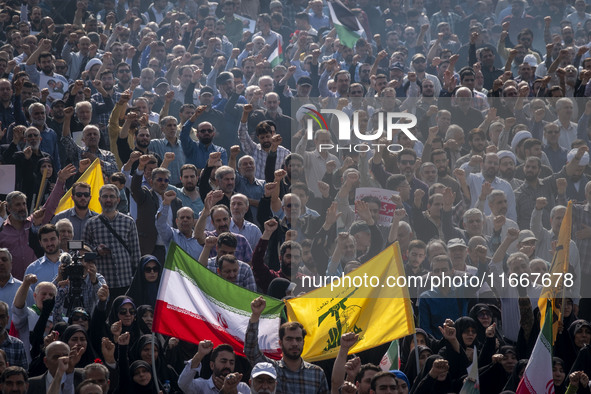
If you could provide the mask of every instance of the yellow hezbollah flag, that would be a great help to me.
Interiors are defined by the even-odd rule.
[[[571,238],[572,224],[572,201],[569,201],[565,215],[562,221],[559,233],[558,240],[550,270],[551,279],[556,277],[552,275],[560,273],[561,282],[557,284],[554,279],[549,286],[545,286],[538,301],[538,305],[541,315],[540,327],[543,328],[547,300],[551,301],[554,321],[552,326],[553,338],[553,343],[555,342],[558,331],[558,321],[562,319],[560,306],[555,302],[559,299],[563,299],[564,289],[563,283],[564,279],[564,274],[568,272],[569,266],[569,251]]]
[[[100,214],[103,211],[99,201],[99,190],[104,184],[104,180],[99,158],[97,158],[82,175],[78,180],[78,182],[87,182],[91,187],[91,199],[89,203],[89,209]],[[72,189],[70,188],[61,199],[55,211],[55,214],[74,207],[74,203],[71,197],[72,193]]]
[[[341,335],[348,332],[359,333],[359,341],[350,349],[350,353],[363,351],[405,336],[415,332],[411,303],[407,287],[387,286],[387,279],[390,278],[391,285],[396,283],[395,279],[405,277],[399,245],[395,243],[351,273],[338,277],[336,282],[310,292],[301,297],[286,300],[286,304],[289,321],[298,321],[303,325],[307,333],[302,356],[306,361],[312,362],[336,357],[339,351]]]

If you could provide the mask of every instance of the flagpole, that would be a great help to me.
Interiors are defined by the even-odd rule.
[[[416,363],[417,373],[418,375],[420,372],[420,367],[419,356],[417,339],[416,334],[416,329],[414,334],[413,332],[413,338]]]
[[[160,387],[158,381],[156,368],[155,357],[155,351],[154,351],[156,344],[156,340],[155,333],[156,332],[152,331],[152,345],[151,350],[152,370],[153,378],[156,385],[156,391],[160,393]]]
[[[42,198],[43,195],[45,191],[46,183],[47,178],[48,168],[45,168],[43,171],[42,178],[40,186],[36,204],[33,210],[37,210],[41,202]]]

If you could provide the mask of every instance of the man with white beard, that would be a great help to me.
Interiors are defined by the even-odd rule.
[[[276,386],[277,374],[273,364],[266,362],[259,362],[253,367],[251,374],[250,384],[251,394],[275,394],[276,390]]]

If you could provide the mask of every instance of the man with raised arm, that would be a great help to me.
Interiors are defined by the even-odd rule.
[[[245,339],[244,352],[252,366],[260,362],[269,362],[273,364],[277,372],[277,392],[282,393],[329,393],[326,377],[323,370],[319,367],[304,361],[301,356],[304,346],[305,330],[299,322],[290,322],[282,324],[279,330],[279,342],[283,356],[279,361],[270,359],[261,352],[258,343],[258,337],[259,319],[266,306],[266,302],[263,297],[259,297],[251,302],[252,314],[249,321]]]

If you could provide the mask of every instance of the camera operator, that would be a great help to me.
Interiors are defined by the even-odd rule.
[[[82,277],[81,292],[82,305],[69,305],[74,301],[70,284],[71,278],[66,278],[66,266],[71,263],[66,264],[62,263],[59,268],[58,274],[53,283],[57,286],[57,290],[56,302],[54,310],[54,322],[64,321],[72,313],[68,313],[69,309],[74,309],[74,307],[82,307],[91,314],[98,301],[97,293],[101,286],[106,284],[105,278],[98,272],[94,259],[96,256],[88,246],[84,244],[83,249],[78,250],[81,263],[84,269]],[[90,259],[85,257],[88,252]]]

